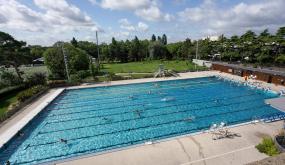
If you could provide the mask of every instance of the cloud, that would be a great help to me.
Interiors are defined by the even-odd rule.
[[[32,10],[24,5],[21,4],[16,1],[12,0],[8,1],[4,0],[0,0],[0,27],[19,29],[30,31],[42,31],[43,29],[44,22],[42,21],[43,17],[43,15],[39,13]]]
[[[142,22],[139,22],[137,27],[138,27],[139,30],[144,32],[147,31],[148,31],[149,27],[148,25]]]
[[[121,19],[117,22],[120,24],[120,28],[124,30],[127,30],[129,32],[137,31],[141,31],[146,32],[149,28],[149,27],[146,23],[140,22],[138,22],[137,26],[135,26],[131,23],[130,23],[128,19],[124,18],[122,19]]]
[[[148,21],[169,21],[175,17],[167,13],[164,13],[161,11],[157,2],[157,0],[101,0],[101,2],[95,1],[95,3],[93,1],[95,0],[90,0],[92,4],[95,4],[101,6],[103,8],[113,10],[125,10],[132,11],[138,16]]]
[[[55,24],[64,25],[84,26],[93,26],[95,25],[91,18],[85,13],[81,12],[81,10],[75,6],[67,3],[65,0],[50,0],[46,1],[40,0],[34,0],[35,5],[44,10],[45,10],[44,17],[50,22]]]
[[[137,9],[149,7],[149,6],[151,3],[151,1],[149,0],[102,0],[101,3],[101,7],[108,9],[115,10],[135,10]]]
[[[120,28],[130,31],[135,31],[135,27],[132,25],[131,24],[126,18],[122,19],[121,19],[118,21],[120,25]]]
[[[202,27],[201,30],[211,33],[214,31],[224,33],[222,32],[231,33],[236,32],[238,33],[248,29],[260,29],[276,27],[280,26],[285,25],[285,14],[284,16],[285,0],[276,0],[268,1],[264,0],[249,4],[243,2],[231,7],[231,8],[225,10],[220,8],[211,0],[205,0],[200,6],[192,8],[188,8],[178,13],[178,15],[182,21],[194,24],[198,26]]]
[[[34,0],[35,5],[39,7],[43,11],[37,11],[30,8],[24,5],[17,1],[13,0],[0,0],[0,23],[0,27],[3,27],[11,29],[17,29],[26,31],[41,32],[57,32],[62,29],[77,30],[80,28],[86,28],[90,30],[96,28],[100,29],[93,20],[85,13],[75,6],[68,3],[64,0],[52,0],[46,1],[38,0]],[[1,13],[6,13],[2,15]]]
[[[141,17],[142,18],[143,18],[148,21],[169,21],[174,17],[169,14],[163,14],[157,6],[149,6],[151,7],[136,10],[135,13],[136,15]]]

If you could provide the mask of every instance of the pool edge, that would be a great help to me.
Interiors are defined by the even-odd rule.
[[[59,89],[58,89],[42,102],[33,109],[26,115],[20,120],[2,133],[1,132],[0,139],[0,148],[1,148],[7,143],[23,128],[32,120],[33,120],[35,116],[36,116],[46,107],[57,97],[65,90],[65,88],[61,88]]]

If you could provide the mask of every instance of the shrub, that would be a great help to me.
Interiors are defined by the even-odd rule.
[[[23,102],[30,98],[36,94],[38,94],[38,93],[47,89],[47,87],[42,85],[36,85],[38,86],[34,86],[21,92],[17,95],[17,100],[21,102]]]
[[[262,142],[255,147],[260,151],[258,152],[264,153],[270,156],[273,156],[279,154],[279,152],[275,145],[273,140],[271,139],[273,138],[266,137],[268,138],[263,138]]]
[[[17,78],[19,77],[17,76],[11,72],[7,71],[6,69],[2,69],[0,72],[0,82],[1,86],[11,86],[18,85],[22,82],[21,79]]]
[[[106,76],[107,80],[110,81],[122,80],[125,79],[121,76],[115,74],[111,72],[109,73],[107,73]]]
[[[69,82],[72,83],[76,83],[74,84],[79,83],[81,82],[81,79],[79,75],[77,74],[72,74],[71,76],[70,74],[70,78]]]
[[[80,71],[79,71],[76,73],[80,79],[83,79],[91,75],[90,72],[91,71],[86,70],[82,70]]]
[[[47,83],[48,86],[51,87],[59,87],[66,86],[69,84],[64,80],[49,80]]]
[[[46,74],[41,72],[36,72],[26,78],[26,82],[25,82],[29,87],[37,85],[45,85],[46,83]]]
[[[276,63],[281,64],[285,64],[285,54],[278,56],[275,60]]]

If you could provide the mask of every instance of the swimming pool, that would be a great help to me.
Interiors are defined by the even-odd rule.
[[[2,164],[8,160],[13,164],[35,164],[78,156],[91,153],[96,153],[143,143],[149,141],[153,141],[206,130],[214,123],[225,122],[230,125],[242,123],[261,118],[283,114],[283,113],[265,104],[264,99],[272,98],[278,96],[276,94],[255,89],[239,84],[219,79],[215,77],[204,77],[206,78],[187,79],[135,84],[102,87],[81,89],[67,90],[60,95],[22,130],[20,134],[15,137],[4,147],[0,151],[0,163]]]

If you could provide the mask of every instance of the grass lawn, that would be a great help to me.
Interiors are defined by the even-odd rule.
[[[1,97],[0,104],[0,117],[2,117],[8,109],[8,107],[9,105],[17,100],[16,96],[18,92],[13,92],[11,93],[10,93],[2,98]]]
[[[154,61],[149,61],[137,62],[121,63],[117,63],[103,64],[103,68],[102,70],[104,71],[116,73],[127,73],[131,72],[140,73],[152,73],[158,70],[159,64],[163,64],[165,68],[165,69],[169,69],[174,70],[178,72],[185,71],[193,71],[195,70],[195,66],[193,63],[185,61],[163,61],[158,60]],[[198,65],[198,70],[202,70],[206,69],[203,67],[199,67]]]
[[[133,62],[125,63],[107,63],[103,64],[103,68],[102,71],[116,73],[127,73],[131,72],[138,73],[154,73],[158,68],[160,64],[163,64],[165,68],[179,72],[186,71],[195,71],[195,65],[191,62],[189,62],[185,60],[180,60],[164,61],[156,60],[154,61]],[[35,66],[33,67],[20,67],[20,70],[24,72],[26,76],[35,72],[42,72],[47,73],[47,67],[45,66]],[[198,70],[205,70],[205,67],[196,66]],[[14,69],[10,67],[10,70],[14,71]]]

